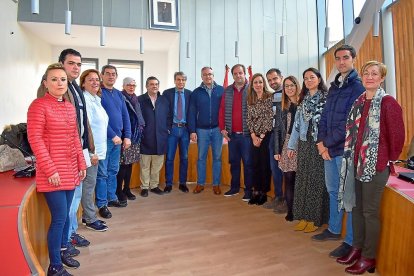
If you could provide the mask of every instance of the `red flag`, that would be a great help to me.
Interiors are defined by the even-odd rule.
[[[225,89],[228,85],[228,73],[230,68],[229,68],[227,64],[226,63],[225,70],[225,75],[223,85],[223,86]]]
[[[249,80],[249,84],[251,82],[253,74],[252,72],[252,68],[251,64],[248,68]]]

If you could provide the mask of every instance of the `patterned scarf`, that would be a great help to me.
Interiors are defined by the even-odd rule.
[[[318,128],[319,123],[321,116],[326,100],[326,93],[321,91],[317,91],[312,97],[309,92],[307,93],[297,111],[302,114],[305,123],[309,124],[309,122],[312,118],[312,125],[311,134],[315,141],[317,140]]]
[[[346,126],[346,135],[344,153],[341,168],[340,182],[338,198],[339,201],[338,210],[344,209],[349,213],[355,205],[355,179],[362,182],[370,182],[376,173],[376,166],[378,154],[378,147],[380,131],[380,118],[382,98],[386,95],[385,91],[380,87],[377,91],[372,100],[364,129],[359,131],[363,131],[362,143],[358,156],[358,160],[355,173],[354,157],[361,117],[366,99],[366,92],[361,95],[354,103],[348,116]]]

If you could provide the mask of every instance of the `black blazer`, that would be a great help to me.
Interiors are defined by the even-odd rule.
[[[170,115],[172,119],[171,123],[173,123],[174,115],[174,109],[175,89],[177,88],[173,87],[175,88],[171,88],[164,91],[162,95],[168,100],[170,106],[170,110],[171,114]],[[184,89],[185,103],[185,107],[186,121],[188,125],[188,117],[189,103],[191,91],[187,89]]]

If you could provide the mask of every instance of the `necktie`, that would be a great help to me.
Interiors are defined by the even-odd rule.
[[[179,91],[178,90],[177,106],[177,120],[180,121],[183,119],[182,108],[182,101],[181,92]]]

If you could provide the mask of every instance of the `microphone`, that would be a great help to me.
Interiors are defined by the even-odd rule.
[[[0,134],[0,135],[5,141],[9,143],[13,146],[18,149],[24,154],[27,156],[29,156],[31,160],[31,164],[26,167],[23,168],[23,169],[16,171],[17,172],[12,175],[17,178],[27,177],[31,177],[35,176],[36,172],[35,163],[33,156],[33,155],[28,152],[21,147],[17,145],[9,139],[7,138],[5,134],[1,133]]]

